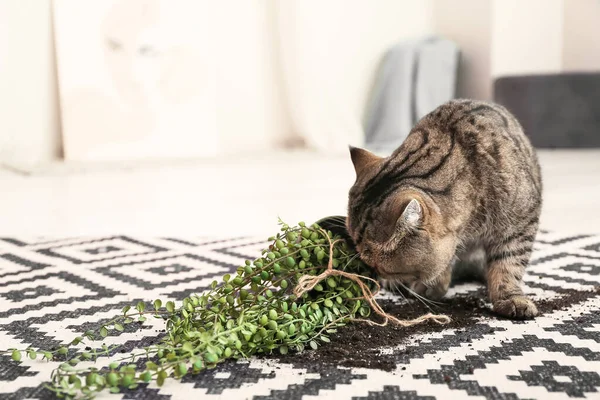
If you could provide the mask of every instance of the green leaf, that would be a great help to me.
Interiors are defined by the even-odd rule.
[[[122,332],[124,329],[124,328],[121,324],[115,323],[114,326],[115,330],[120,331],[118,332]]]
[[[124,315],[132,308],[130,307],[132,306],[128,305],[124,307],[123,307],[122,312]]]
[[[144,302],[140,301],[139,301],[136,306],[136,308],[140,313],[144,312],[146,306]]]
[[[167,377],[168,376],[166,371],[162,370],[158,372],[157,379],[157,384],[159,387],[163,385],[165,380]]]
[[[60,363],[59,369],[64,370],[62,371],[69,372],[74,371],[74,368],[70,365],[67,363],[62,363],[61,365]]]
[[[96,377],[97,374],[92,372],[93,373],[89,373],[86,377],[86,385],[89,386],[95,385],[95,381]]]
[[[29,358],[33,360],[35,360],[37,356],[37,353],[34,351],[29,351],[28,354]]]
[[[178,371],[181,376],[186,375],[188,371],[188,368],[186,364],[184,363],[179,363],[177,367]]]
[[[152,379],[152,375],[151,372],[147,371],[140,375],[139,379],[144,382],[148,382]]]
[[[288,333],[290,336],[295,334],[296,330],[295,324],[294,326],[293,324],[288,327]]]
[[[117,373],[113,372],[111,372],[107,375],[106,380],[109,386],[113,387],[117,385],[119,380]]]
[[[166,308],[168,312],[173,313],[175,309],[175,305],[173,301],[168,301],[166,304]]]
[[[160,299],[156,299],[153,304],[154,304],[154,307],[157,312],[162,306],[162,301]]]
[[[193,351],[193,347],[192,343],[188,342],[185,342],[182,346],[182,350],[187,352],[192,353]]]
[[[156,371],[158,367],[154,362],[150,361],[149,361],[147,362],[146,363],[146,367],[147,369],[152,371]]]
[[[17,350],[13,350],[12,355],[11,353],[11,358],[15,361],[20,361],[21,359],[21,352]]]
[[[106,337],[108,335],[108,331],[106,327],[102,326],[100,330],[100,334],[102,337]]]
[[[318,344],[313,340],[312,339],[309,343],[309,344],[311,348],[316,350],[318,348]]]
[[[279,349],[280,353],[283,355],[287,354],[289,349],[288,348],[287,346],[280,346]]]
[[[207,362],[208,363],[213,364],[217,362],[218,362],[218,356],[212,353],[206,353],[204,357]]]
[[[133,382],[133,380],[132,376],[128,375],[124,375],[126,376],[122,376],[121,383],[121,385],[125,387],[129,387]]]
[[[76,376],[72,375],[70,378],[70,383],[77,389],[81,389],[82,384],[80,379]]]

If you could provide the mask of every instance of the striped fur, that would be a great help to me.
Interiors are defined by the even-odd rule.
[[[535,152],[517,120],[503,107],[495,104],[468,100],[453,100],[439,107],[416,124],[403,144],[390,157],[380,158],[363,149],[351,148],[351,155],[357,177],[349,193],[347,228],[362,258],[385,279],[409,284],[420,293],[432,298],[444,296],[448,288],[453,267],[457,260],[468,258],[473,251],[485,251],[487,259],[487,280],[489,295],[496,311],[508,317],[527,318],[538,314],[535,305],[523,295],[520,285],[524,270],[528,263],[537,231],[542,201],[542,184],[540,168]]]

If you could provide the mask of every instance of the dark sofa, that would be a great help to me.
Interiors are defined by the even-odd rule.
[[[505,106],[518,118],[535,147],[540,148],[600,148],[600,73],[570,73],[566,74],[519,76],[509,76],[496,79],[493,86],[494,96],[494,101]]]

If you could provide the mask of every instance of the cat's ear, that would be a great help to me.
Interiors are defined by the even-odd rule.
[[[419,226],[423,219],[423,213],[422,208],[420,204],[417,199],[412,199],[406,206],[401,216],[399,221],[402,225],[413,228]]]
[[[355,147],[349,146],[349,149],[351,157],[357,176],[361,174],[365,169],[366,167],[374,162],[381,160],[381,157],[375,155],[367,150]]]

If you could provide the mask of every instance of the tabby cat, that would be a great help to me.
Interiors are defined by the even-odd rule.
[[[421,119],[414,127],[402,145],[387,158],[379,157],[363,149],[350,147],[351,158],[356,172],[356,180],[349,193],[347,229],[362,259],[388,281],[402,283],[420,295],[433,299],[443,297],[449,288],[453,269],[459,260],[467,259],[473,252],[484,251],[486,256],[485,275],[490,299],[496,312],[503,316],[520,319],[535,317],[538,312],[534,303],[522,293],[521,281],[530,257],[537,231],[542,201],[542,184],[540,167],[534,150],[518,121],[502,105],[462,99],[445,103]]]

